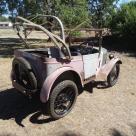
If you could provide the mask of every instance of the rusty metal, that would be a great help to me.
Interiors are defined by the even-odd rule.
[[[14,25],[16,26],[16,28],[20,26],[23,26],[25,28],[29,27],[36,28],[42,31],[49,36],[53,43],[61,50],[63,45],[64,49],[65,47],[67,54],[66,52],[66,56],[64,52],[64,54],[66,58],[71,60],[72,59],[70,51],[67,44],[66,45],[65,41],[58,36],[50,32],[45,28],[40,25],[38,25],[22,17],[18,16],[16,18],[16,22]],[[24,40],[20,34],[19,29],[17,29],[19,37],[20,37],[24,44],[28,47],[29,47],[29,46],[25,40],[25,38]],[[25,22],[23,23],[21,23],[17,22],[18,20],[21,21]],[[63,34],[63,38],[65,38],[64,36]],[[63,32],[63,27],[62,30]]]
[[[102,37],[104,29],[100,29],[88,28],[80,28],[86,21],[82,23],[73,29],[72,30],[66,29],[66,31],[69,31],[68,35],[66,39],[66,42],[70,43],[69,44],[70,47],[72,44],[72,43],[79,42],[89,41],[95,38],[98,38],[99,47],[101,48],[102,44]],[[95,37],[94,38],[92,37],[72,37],[72,33],[76,31],[84,31],[88,32],[89,31],[90,32],[91,31],[95,32]]]
[[[17,29],[18,33],[18,34],[25,44],[27,45],[26,39],[22,38],[20,34],[19,28],[20,26],[24,28],[34,28],[38,29],[42,31],[51,38],[52,42],[57,46],[55,47],[46,47],[42,49],[38,48],[39,49],[25,49],[15,50],[14,55],[15,55],[15,59],[21,57],[25,59],[33,67],[34,71],[33,71],[35,76],[36,74],[36,79],[38,80],[38,84],[40,88],[40,100],[44,103],[48,101],[49,99],[50,93],[55,84],[61,81],[60,79],[70,80],[74,81],[77,85],[77,87],[84,87],[84,84],[88,83],[92,81],[106,81],[107,78],[112,69],[115,65],[116,63],[120,63],[120,59],[116,57],[112,58],[108,61],[107,60],[107,50],[103,48],[102,47],[102,35],[103,29],[88,29],[85,31],[94,31],[95,33],[95,37],[98,41],[97,46],[94,47],[89,45],[88,41],[92,41],[94,39],[88,38],[84,39],[80,38],[76,38],[76,42],[79,41],[81,42],[81,39],[83,43],[76,46],[71,47],[67,45],[64,39],[65,39],[65,35],[63,34],[63,27],[61,28],[62,32],[62,37],[60,37],[52,33],[45,28],[28,20],[21,17],[17,17],[15,25]],[[14,69],[12,69],[11,76],[11,78],[13,86],[19,90],[28,90],[17,83],[13,81],[16,80],[13,78],[15,74]],[[64,56],[59,55],[60,51]],[[79,30],[79,26],[75,28]],[[43,17],[47,17],[49,15],[45,16],[47,15],[43,16]],[[81,46],[82,44],[84,45],[85,43],[85,46]]]

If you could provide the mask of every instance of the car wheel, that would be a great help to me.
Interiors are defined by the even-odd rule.
[[[117,63],[116,63],[109,74],[107,78],[107,82],[109,87],[110,87],[114,86],[117,82],[119,77],[120,69],[120,65]]]
[[[48,106],[49,114],[50,114],[52,118],[57,119],[61,118],[67,115],[72,109],[76,101],[78,93],[78,90],[76,85],[73,81],[67,80],[65,80],[61,82],[56,85],[52,91],[49,99],[48,105],[49,107]]]
[[[16,80],[16,82],[17,82],[24,87],[29,90],[33,90],[36,91],[37,89],[37,80],[32,68],[29,62],[25,59],[21,57],[17,57],[19,58],[14,58],[12,65],[12,67],[14,74],[14,79],[11,80]]]

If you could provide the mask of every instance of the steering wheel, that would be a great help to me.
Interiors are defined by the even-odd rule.
[[[92,52],[94,44],[92,41],[87,41],[83,42],[79,45],[80,49],[80,53],[83,54],[90,54]]]

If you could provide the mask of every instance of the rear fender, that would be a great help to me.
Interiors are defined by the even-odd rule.
[[[122,61],[118,58],[114,58],[112,59],[107,63],[104,65],[97,71],[96,78],[97,81],[106,81],[107,79],[107,77],[116,63],[121,64],[122,64]]]
[[[81,84],[83,85],[82,79],[81,75],[76,71],[72,69],[74,68],[68,67],[65,67],[58,69],[45,79],[45,80],[42,87],[40,94],[40,98],[41,102],[46,103],[48,101],[51,90],[55,82],[59,77],[60,75],[67,71],[72,71],[77,73],[75,74],[78,74],[80,78]]]

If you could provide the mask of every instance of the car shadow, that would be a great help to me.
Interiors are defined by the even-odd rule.
[[[69,132],[66,132],[59,136],[81,136],[83,135],[77,132],[76,133],[71,131],[67,131]]]
[[[93,83],[93,87],[99,89],[105,89],[109,88],[109,87],[106,81],[97,81]]]
[[[22,120],[26,118],[27,116],[31,115],[30,119],[29,119],[31,123],[39,124],[46,123],[53,121],[51,118],[43,119],[38,119],[42,114],[43,116],[42,109],[42,105],[40,101],[37,97],[32,98],[34,99],[29,99],[25,96],[20,93],[13,88],[10,89],[1,91],[0,94],[0,119],[5,120],[11,119],[15,120],[15,121],[19,126],[26,127],[22,124]]]
[[[107,84],[105,83],[107,82],[98,81],[94,81],[96,82],[91,82],[87,84],[84,86],[84,90],[90,93],[93,93],[94,88],[101,89],[105,89],[109,88]]]
[[[120,132],[120,131],[114,128],[112,129],[110,129],[109,134],[112,136],[127,136],[124,132]]]
[[[31,123],[36,124],[42,124],[49,123],[55,121],[55,119],[48,117],[50,118],[40,119],[38,118],[43,115],[43,112],[39,111],[37,112],[31,116],[29,120],[30,120]]]

